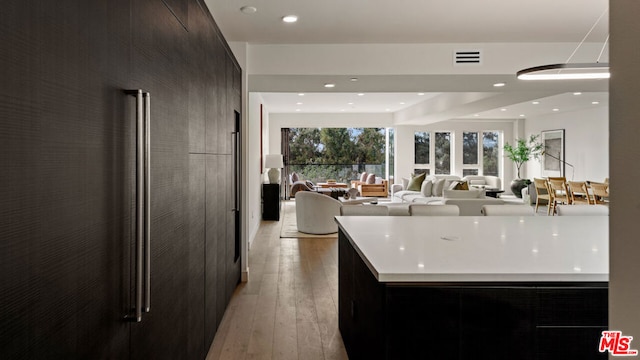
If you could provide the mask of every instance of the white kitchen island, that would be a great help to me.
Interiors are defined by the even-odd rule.
[[[598,352],[599,335],[607,326],[608,238],[608,217],[516,217],[351,217],[336,217],[340,229],[339,304],[340,330],[351,358],[516,359],[594,359],[607,357]]]

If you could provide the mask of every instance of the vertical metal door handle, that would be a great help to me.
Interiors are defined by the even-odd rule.
[[[142,322],[142,312],[150,312],[150,94],[140,89],[135,90],[126,90],[125,93],[136,97],[136,183],[135,187],[136,201],[135,222],[136,226],[135,235],[135,288],[134,315],[126,317],[136,322]]]
[[[142,90],[126,90],[125,93],[136,97],[136,175],[135,193],[136,199],[135,222],[136,226],[135,233],[135,262],[134,266],[135,270],[135,289],[134,312],[133,316],[126,316],[132,321],[141,322],[142,318],[143,282],[143,271],[144,211],[144,183],[143,179],[144,169],[143,165],[144,157],[144,119],[143,96]]]
[[[151,109],[150,100],[150,93],[146,92],[143,95],[145,100],[144,125],[144,260],[145,264],[144,275],[145,286],[144,303],[144,312],[150,312],[150,299],[151,289],[150,282],[151,278],[150,274],[151,268],[151,256],[150,251],[151,247],[150,230],[150,162],[151,150],[150,146],[151,138],[151,124],[150,113]]]
[[[232,151],[233,165],[234,166],[233,171],[234,175],[237,174],[237,161],[236,157],[238,152],[237,149],[238,140],[237,142],[238,132],[231,132]],[[234,176],[233,186],[232,190],[232,194],[234,194],[234,204],[231,212],[238,211],[239,207],[239,203],[236,188],[237,186],[236,181],[236,177]]]

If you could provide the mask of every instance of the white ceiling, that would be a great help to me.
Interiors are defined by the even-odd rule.
[[[573,42],[579,42],[608,7],[608,0],[540,0],[536,1],[510,0],[340,0],[305,1],[300,0],[205,0],[227,41],[263,44],[418,43]],[[358,95],[343,86],[335,92],[325,89],[320,92],[298,95],[298,91],[309,91],[286,86],[292,83],[300,84],[310,79],[298,76],[294,81],[288,79],[280,84],[271,77],[262,82],[271,84],[273,90],[261,89],[262,96],[270,111],[276,113],[364,113],[395,112],[414,108],[454,91],[458,94],[462,90],[439,88],[400,90],[390,87]],[[513,87],[503,89],[505,96],[454,111],[444,112],[431,118],[442,120],[453,114],[455,118],[480,119],[512,119],[522,117],[532,117],[608,105],[607,82],[596,84],[592,82],[573,82],[577,85],[560,86],[565,91],[541,92],[530,92],[530,97],[522,96],[528,89],[517,94]],[[608,33],[608,14],[604,14],[587,41],[604,43]],[[282,16],[294,14],[300,18],[296,24],[286,24],[281,21]],[[240,11],[241,6],[253,6],[258,10],[251,15]],[[469,81],[452,81],[447,83],[462,83],[469,87]],[[417,96],[418,91],[425,92],[422,96]],[[572,95],[579,90],[583,95]],[[532,104],[535,99],[541,103]]]

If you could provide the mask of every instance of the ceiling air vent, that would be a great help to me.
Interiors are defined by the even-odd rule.
[[[482,65],[482,54],[481,50],[459,50],[454,53],[454,66],[469,65]]]

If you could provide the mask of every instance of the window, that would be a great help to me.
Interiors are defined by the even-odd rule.
[[[430,132],[415,132],[415,144],[414,142],[415,149],[415,164],[430,164]]]
[[[463,169],[463,177],[465,176],[474,175],[478,175],[478,169]]]
[[[468,165],[478,165],[478,132],[463,132],[463,164]]]
[[[435,132],[435,174],[450,174],[451,166],[451,153],[450,149],[451,141],[451,134],[448,132]]]
[[[483,133],[483,154],[482,163],[483,175],[488,175],[499,176],[499,139],[500,133],[496,131],[487,131]]]

